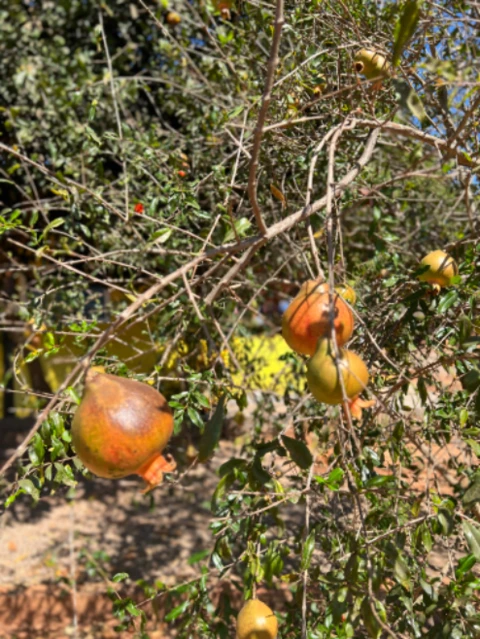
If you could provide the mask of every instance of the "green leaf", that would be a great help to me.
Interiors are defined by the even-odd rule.
[[[458,563],[458,566],[455,572],[457,579],[461,577],[471,570],[471,569],[476,563],[476,558],[472,553],[460,559]]]
[[[64,224],[65,222],[64,218],[59,217],[53,220],[47,225],[43,231],[42,236],[42,238],[46,236],[50,230],[51,230],[60,226]]]
[[[177,618],[186,611],[190,604],[190,603],[189,599],[186,599],[186,600],[176,607],[165,616],[165,621],[169,622],[174,620]]]
[[[126,611],[131,615],[135,617],[141,616],[142,612],[142,611],[138,609],[136,605],[131,601],[127,604],[126,609]]]
[[[406,105],[408,109],[412,114],[416,118],[422,123],[424,122],[427,117],[427,114],[424,107],[421,99],[417,93],[411,88],[406,100]]]
[[[206,549],[192,554],[188,560],[188,565],[193,565],[199,562],[210,555],[210,550]]]
[[[393,475],[377,475],[372,477],[365,482],[365,488],[374,488],[379,487],[395,482],[395,479]]]
[[[480,560],[480,530],[475,526],[466,521],[462,521],[462,527],[470,549],[472,553],[479,562]]]
[[[443,313],[456,303],[458,299],[458,293],[455,289],[445,294],[440,301],[438,305],[437,310],[439,313]]]
[[[477,457],[480,457],[480,443],[472,439],[468,439],[467,438],[466,443],[470,446]]]
[[[25,493],[31,496],[34,501],[36,501],[39,499],[40,495],[38,488],[34,485],[32,481],[28,479],[21,479],[18,483],[19,488]]]
[[[476,477],[472,484],[469,487],[462,498],[462,502],[467,508],[480,500],[480,477]]]
[[[409,571],[408,566],[400,553],[398,553],[394,564],[394,572],[395,576],[400,583],[405,586],[408,581],[409,577]]]
[[[299,440],[283,435],[282,438],[282,442],[290,455],[291,458],[301,469],[306,470],[310,468],[313,462],[313,458],[311,453],[305,443]]]
[[[308,570],[310,565],[312,556],[315,546],[315,532],[313,529],[310,533],[305,541],[302,549],[301,568],[302,571]]]
[[[362,602],[360,610],[362,619],[364,623],[366,629],[369,635],[373,639],[378,639],[381,633],[381,628],[379,624],[372,611],[371,604],[368,597],[365,597]]]
[[[422,0],[408,0],[404,7],[401,15],[395,26],[394,35],[394,41],[392,63],[394,66],[398,65],[402,53],[406,45],[413,35],[417,26],[419,19]]]
[[[234,480],[234,478],[231,474],[227,474],[221,479],[216,488],[213,494],[211,502],[211,507],[214,512],[218,509],[219,503],[222,500],[228,489],[232,484]]]
[[[122,573],[118,573],[113,576],[112,580],[113,582],[118,583],[124,580],[129,578],[129,574],[124,572]]]
[[[204,427],[204,423],[200,415],[196,409],[191,406],[187,406],[187,412],[188,416],[193,423],[199,428],[201,429]]]
[[[166,243],[171,236],[173,231],[171,230],[173,229],[165,228],[160,230],[153,233],[150,239],[151,241],[156,243],[157,244],[161,244]]]
[[[237,234],[240,238],[245,235],[251,226],[251,222],[246,216],[234,221],[234,225],[235,231],[231,226],[227,230],[224,237],[223,242],[226,243],[232,241]],[[227,221],[231,224],[230,220]],[[236,230],[236,235],[234,234]]]
[[[269,473],[263,469],[260,457],[256,455],[253,462],[251,469],[251,477],[254,482],[258,482],[263,486],[271,480],[271,477]]]
[[[31,463],[35,466],[38,466],[43,461],[45,452],[45,448],[41,436],[36,432],[32,440],[28,452]]]
[[[428,554],[430,552],[433,546],[433,542],[431,534],[429,529],[426,523],[425,522],[422,526],[421,537],[424,547]]]
[[[480,370],[474,368],[466,373],[466,374],[462,376],[461,381],[462,385],[464,389],[470,392],[475,392],[480,386]]]
[[[87,125],[85,128],[85,131],[90,139],[94,141],[97,145],[101,145],[101,140],[96,133],[91,127]]]
[[[447,536],[452,533],[454,527],[454,523],[450,512],[445,509],[441,509],[438,514],[438,520],[441,526],[443,534]]]
[[[220,398],[220,399],[218,404],[212,417],[206,425],[205,429],[199,444],[199,449],[198,462],[205,462],[211,455],[217,446],[220,439],[224,418],[225,395]]]
[[[16,498],[21,494],[24,492],[22,490],[18,490],[7,498],[5,502],[5,508],[8,508],[11,504],[15,502]]]

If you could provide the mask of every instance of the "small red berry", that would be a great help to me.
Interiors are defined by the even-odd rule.
[[[183,170],[179,170],[178,172],[178,176],[182,178],[186,177],[187,173]]]
[[[144,205],[141,203],[137,203],[134,208],[135,213],[142,214],[144,211]]]

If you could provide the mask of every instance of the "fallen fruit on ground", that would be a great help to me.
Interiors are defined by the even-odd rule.
[[[364,75],[367,79],[382,78],[388,76],[390,72],[390,64],[384,56],[375,50],[367,49],[361,49],[356,54],[354,60],[354,66],[356,73]]]
[[[240,611],[237,618],[236,639],[276,639],[278,632],[278,624],[277,619],[273,611],[265,604],[257,599],[253,599],[246,602]]]
[[[328,338],[323,338],[318,341],[317,349],[314,355],[307,363],[307,379],[308,387],[317,401],[332,405],[342,404],[343,398],[342,387],[335,360],[333,344]],[[367,367],[361,358],[354,352],[344,349],[339,349],[339,366],[347,399],[353,400],[364,390],[368,383],[369,376]]]
[[[291,303],[283,315],[282,320],[282,334],[286,342],[296,352],[307,355],[314,355],[319,337],[331,336],[329,288],[327,283],[316,280],[309,280],[303,284],[298,294]],[[337,344],[340,346],[346,343],[353,333],[354,321],[352,310],[336,291],[334,297],[334,317],[333,324],[335,329]]]
[[[431,284],[438,290],[442,287],[450,286],[453,278],[458,274],[458,267],[454,259],[445,252],[441,250],[437,250],[430,253],[421,260],[420,267],[428,267],[428,269],[421,273],[418,277],[419,280],[427,282]]]
[[[170,458],[166,459],[160,454],[166,446],[173,431],[173,416],[165,398],[157,390],[143,383],[104,373],[101,369],[93,367],[87,373],[83,397],[76,411],[72,424],[72,441],[78,456],[85,466],[94,474],[100,477],[115,479],[138,473],[147,483],[146,492],[161,482],[164,472],[169,472],[175,469],[175,462]]]

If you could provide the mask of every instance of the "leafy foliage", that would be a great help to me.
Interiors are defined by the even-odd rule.
[[[473,637],[479,634],[480,545],[478,456],[479,373],[478,122],[478,4],[458,0],[429,3],[288,1],[256,174],[258,204],[268,233],[262,238],[249,200],[250,162],[275,24],[275,3],[236,0],[227,11],[211,0],[146,2],[77,0],[50,2],[34,0],[1,8],[0,159],[0,267],[2,271],[1,335],[4,416],[40,415],[42,423],[6,472],[2,492],[6,508],[26,494],[35,502],[64,485],[70,499],[83,470],[70,445],[69,421],[81,394],[81,375],[86,356],[113,373],[160,384],[174,411],[179,441],[175,451],[182,473],[193,463],[186,441],[195,441],[197,462],[216,464],[227,413],[248,425],[235,455],[219,466],[216,492],[201,497],[211,501],[211,549],[191,558],[199,577],[182,585],[142,584],[148,602],[162,598],[178,637],[230,637],[237,606],[211,593],[215,583],[227,581],[247,599],[263,586],[286,597],[278,612],[281,636],[315,639],[358,637]],[[278,346],[281,312],[303,281],[318,275],[316,256],[323,273],[338,283],[350,282],[358,294],[355,335],[350,346],[368,363],[375,406],[352,422],[339,408],[318,404],[305,390],[305,360]],[[461,268],[454,286],[435,294],[415,277],[421,257],[437,247],[449,251]],[[352,62],[359,47],[378,49],[396,64],[395,77],[386,78],[380,90],[356,77]],[[119,631],[134,625],[140,636],[147,636],[144,604],[110,590]],[[377,128],[382,131],[365,166],[344,189],[337,186],[359,163]],[[434,555],[446,558],[444,571],[429,565]],[[111,578],[115,584],[129,579],[122,571]],[[168,11],[175,11],[182,21],[167,21]]]

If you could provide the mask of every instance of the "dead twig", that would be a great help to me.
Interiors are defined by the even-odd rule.
[[[256,175],[265,119],[270,103],[275,71],[278,64],[278,55],[282,29],[284,22],[284,0],[277,0],[273,40],[268,65],[266,82],[260,110],[254,135],[254,139],[249,171],[248,192],[250,202],[256,219],[257,225],[261,234],[265,235],[267,231],[257,200],[257,184]]]

